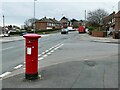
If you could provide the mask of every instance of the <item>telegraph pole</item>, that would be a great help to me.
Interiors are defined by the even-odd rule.
[[[3,28],[1,32],[2,35],[5,29],[5,25],[4,14],[3,17]]]
[[[87,21],[86,16],[86,9],[85,12],[85,28],[86,26],[86,19]]]

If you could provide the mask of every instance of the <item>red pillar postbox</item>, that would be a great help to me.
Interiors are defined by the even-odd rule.
[[[39,78],[38,77],[38,38],[42,37],[41,36],[37,34],[27,34],[23,36],[26,40],[26,65],[25,78],[31,80]]]

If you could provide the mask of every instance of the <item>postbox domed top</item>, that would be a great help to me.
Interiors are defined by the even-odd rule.
[[[37,34],[27,34],[22,36],[25,38],[41,38],[41,36]]]

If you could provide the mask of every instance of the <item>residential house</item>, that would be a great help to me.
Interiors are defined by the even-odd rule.
[[[69,22],[68,18],[64,17],[62,17],[60,21],[62,28],[66,28],[66,27],[70,26],[70,22]]]
[[[71,25],[73,28],[77,28],[78,26],[78,20],[74,19],[70,20]]]
[[[61,28],[61,25],[59,21],[57,21],[54,17],[53,19],[49,18],[53,23],[53,28],[57,29]]]
[[[111,27],[114,31],[115,27],[115,12],[114,12],[108,16],[104,17],[103,20],[103,26],[104,30],[107,30],[108,31]]]
[[[86,20],[80,20],[79,22],[79,26],[85,26],[87,22]]]
[[[60,24],[54,17],[53,19],[44,17],[44,18],[41,19],[35,22],[35,26],[36,30],[43,30],[56,28],[54,29],[59,28],[60,28]]]
[[[103,17],[103,22],[104,28],[105,30],[109,30],[111,28],[114,30],[120,30],[120,11],[117,13],[114,12],[108,16],[104,18]]]
[[[120,10],[117,14],[116,12],[115,19],[115,30],[120,30]]]

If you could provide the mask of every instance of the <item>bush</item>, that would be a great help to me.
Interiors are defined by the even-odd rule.
[[[89,27],[88,26],[88,30],[93,31],[91,30],[95,30],[95,27],[91,27],[93,26]]]

